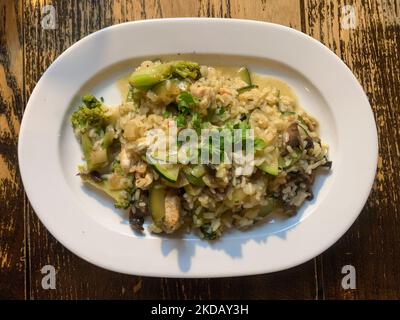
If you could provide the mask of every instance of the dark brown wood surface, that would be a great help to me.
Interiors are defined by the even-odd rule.
[[[102,298],[123,299],[177,298],[182,299],[245,299],[400,299],[400,293],[400,105],[400,0],[322,0],[214,0],[206,1],[184,0],[94,0],[90,1],[62,0],[47,1],[19,0],[0,0],[0,299],[98,299]],[[17,146],[19,126],[26,102],[43,72],[65,49],[86,35],[109,25],[132,20],[180,16],[202,16],[253,19],[283,24],[302,31],[321,41],[342,58],[358,78],[369,98],[376,118],[380,143],[379,167],[375,184],[368,201],[359,218],[347,233],[332,247],[315,259],[295,268],[277,273],[257,276],[219,279],[171,279],[128,276],[101,269],[84,261],[67,250],[53,238],[40,222],[31,208],[23,190],[17,164]],[[57,268],[56,290],[44,290],[41,285],[42,277],[41,268],[49,264]],[[344,290],[341,285],[343,275],[341,271],[344,265],[353,265],[356,270],[356,290]],[[45,15],[41,9],[46,5],[53,5],[56,11],[56,29],[43,29],[41,22]],[[352,5],[356,19],[354,28],[347,29],[343,23],[344,5]]]

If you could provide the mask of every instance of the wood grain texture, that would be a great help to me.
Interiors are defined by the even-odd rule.
[[[25,246],[24,217],[24,194],[17,166],[17,145],[20,122],[24,103],[23,92],[23,41],[22,8],[20,1],[11,2],[0,0],[0,7],[0,298],[20,299],[25,297]]]
[[[400,298],[400,271],[398,265],[400,254],[399,221],[400,207],[399,146],[400,64],[400,0],[198,0],[36,0],[0,1],[0,298],[63,299],[209,299],[246,299],[317,299]],[[142,19],[174,17],[202,16],[251,19],[280,23],[303,31],[324,43],[345,61],[360,81],[368,95],[376,117],[380,142],[380,156],[377,178],[371,195],[359,219],[340,241],[318,258],[293,269],[268,275],[220,279],[171,279],[128,276],[104,270],[89,264],[68,251],[51,236],[28,205],[22,188],[17,165],[17,138],[23,107],[39,78],[56,57],[72,44],[88,34],[107,26],[127,21]],[[355,265],[357,273],[357,290],[345,290],[341,289],[341,268],[347,264]],[[39,269],[48,264],[55,265],[57,272],[57,285],[55,290],[44,290],[41,285],[42,275]],[[42,29],[41,22],[45,14],[41,9],[46,5],[53,5],[56,10],[56,30]],[[353,5],[356,15],[356,28],[348,30],[341,27],[343,5]]]
[[[29,221],[30,291],[27,296],[32,299],[51,299],[126,298],[132,296],[139,281],[137,277],[130,277],[110,272],[94,267],[71,253],[56,241],[39,221],[35,213],[30,208],[29,215]],[[74,43],[84,36],[101,28],[112,24],[111,13],[108,3],[96,1],[89,2],[85,1],[59,1],[55,2],[37,1],[27,1],[24,8],[26,25],[25,30],[26,45],[25,64],[25,75],[27,96],[29,96],[41,75],[57,56]],[[40,270],[44,265],[52,265],[57,269],[56,290],[44,290],[41,285],[42,277]],[[42,29],[41,22],[44,16],[41,11],[44,6],[51,3],[55,7],[57,15],[56,24],[56,29]]]
[[[368,96],[376,118],[380,145],[378,170],[376,180],[368,201],[357,221],[347,233],[336,245],[324,253],[320,259],[324,297],[328,299],[336,298],[351,299],[400,299],[400,240],[399,236],[400,228],[400,151],[400,119],[399,115],[400,105],[400,1],[396,0],[388,1],[329,1],[305,0],[304,5],[304,31],[322,42],[329,47],[344,60],[359,80]],[[356,268],[357,282],[356,290],[343,290],[339,280],[343,265],[352,265]],[[356,25],[354,29],[343,29],[341,23],[343,17],[342,12],[344,5],[352,5],[356,16]]]
[[[139,298],[188,299],[227,298],[237,299],[246,297],[263,298],[302,298],[311,299],[315,298],[315,276],[314,263],[310,262],[291,271],[270,275],[233,279],[191,280],[132,277],[102,270],[83,261],[63,248],[45,229],[31,210],[29,215],[31,291],[29,296],[34,299],[51,298],[73,299],[78,298]],[[139,19],[157,18],[175,16],[209,16],[257,18],[263,20],[269,20],[273,17],[277,18],[277,12],[292,12],[290,20],[286,15],[282,23],[298,27],[300,26],[299,6],[293,6],[293,1],[272,1],[270,8],[264,3],[260,12],[256,10],[258,1],[249,1],[250,6],[245,8],[241,2],[216,1],[51,1],[57,11],[57,26],[57,30],[43,30],[40,24],[42,7],[50,2],[39,1],[25,3],[26,28],[25,37],[30,40],[26,42],[26,87],[28,97],[42,73],[59,54],[73,43],[88,34],[99,29],[116,23]],[[57,276],[57,290],[42,290],[40,269],[46,264],[53,264],[58,271]],[[227,290],[227,288],[236,288],[239,284],[242,290]]]

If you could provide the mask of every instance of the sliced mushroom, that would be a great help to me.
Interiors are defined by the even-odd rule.
[[[332,165],[332,161],[328,161],[324,164],[320,166],[325,167],[327,167],[325,168],[331,169]]]
[[[307,136],[305,139],[306,144],[305,144],[304,148],[307,149],[309,149],[313,147],[314,146],[313,139],[311,137]]]
[[[315,179],[315,175],[316,175],[315,171],[312,171],[311,174],[307,174],[302,172],[292,172],[288,173],[288,181],[293,182],[297,185],[300,185],[302,182],[305,186],[305,191],[309,193],[309,194],[306,199],[308,200],[312,200],[314,196],[313,194],[312,187],[313,184]]]
[[[289,181],[293,181],[296,184],[304,183],[306,186],[307,191],[308,191],[314,182],[315,178],[315,171],[312,171],[311,174],[307,174],[302,172],[290,172],[288,175],[289,179],[290,177]]]
[[[91,171],[90,173],[86,173],[82,172],[77,173],[77,176],[79,176],[83,179],[93,180],[91,181],[98,183],[99,183],[103,181],[102,175],[97,171]]]
[[[141,217],[132,216],[129,221],[132,228],[133,229],[139,231],[144,231],[143,225],[144,223],[144,219],[145,218]]]
[[[132,207],[129,216],[129,221],[131,228],[138,231],[142,231],[144,230],[143,226],[144,222],[144,213],[138,210],[134,207]]]
[[[96,182],[102,182],[103,180],[101,174],[97,171],[93,171],[89,173],[91,179]]]
[[[291,123],[284,133],[284,142],[288,145],[292,147],[292,148],[299,147],[301,142],[299,130],[298,131],[298,126],[296,122]]]

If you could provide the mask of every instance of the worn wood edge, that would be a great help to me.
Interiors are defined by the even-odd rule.
[[[400,293],[396,288],[400,280],[393,266],[395,264],[394,255],[399,254],[395,239],[398,233],[400,200],[398,185],[400,181],[399,174],[400,170],[398,161],[393,160],[399,158],[399,117],[394,116],[398,107],[400,98],[399,75],[394,71],[399,69],[400,4],[398,0],[372,1],[326,1],[304,0],[305,11],[304,31],[323,42],[345,61],[363,86],[370,100],[376,119],[380,146],[377,176],[369,198],[361,214],[350,230],[331,248],[321,255],[324,280],[324,292],[327,299],[337,298],[346,299],[399,299]],[[358,271],[358,286],[356,290],[345,290],[341,287],[342,267],[352,263]],[[356,18],[355,28],[346,28],[346,22],[342,26],[346,4],[353,7]]]
[[[22,1],[9,2],[1,0],[0,5],[0,106],[0,209],[1,213],[0,219],[0,297],[4,299],[20,299],[25,298],[26,268],[24,220],[23,203],[23,189],[17,164],[17,143],[20,123],[22,115],[23,97],[23,79],[22,52],[23,48],[22,25]]]
[[[134,292],[130,297],[137,298],[155,297],[149,292],[150,288],[161,290],[161,298],[206,298],[214,295],[213,290],[223,291],[226,284],[236,287],[241,284],[241,279],[235,278],[231,279],[195,280],[135,277]],[[122,13],[115,20],[112,15],[116,12],[110,10],[110,2],[102,1],[89,7],[87,3],[80,4],[74,9],[81,9],[81,16],[72,20],[74,24],[82,25],[87,18],[82,16],[95,12],[99,12],[98,17],[90,26],[85,26],[86,30],[93,30],[114,22],[123,22],[129,20],[143,18],[151,18],[173,16],[168,11],[170,1],[137,1],[133,3],[124,1],[118,1],[114,2]],[[184,16],[192,15],[199,16],[215,16],[259,19],[259,20],[279,22],[279,12],[287,14],[288,10],[279,10],[278,6],[275,12],[262,14],[263,10],[251,13],[245,10],[239,1],[195,1],[195,4],[189,13],[184,12]],[[258,298],[274,296],[273,288],[268,288],[268,284],[272,283],[276,286],[282,286],[279,282],[285,282],[288,273],[292,280],[298,280],[296,274],[305,272],[309,273],[311,268],[312,280],[314,276],[314,263],[277,274],[252,277],[246,277],[245,281],[251,286],[261,286],[257,292]],[[91,267],[73,257],[54,240],[41,225],[30,208],[29,212],[30,222],[29,232],[34,239],[36,232],[40,233],[41,241],[45,241],[45,246],[39,244],[39,248],[56,250],[61,253],[55,255],[58,260],[66,259],[69,265],[76,264],[81,268],[89,270],[95,270]],[[62,291],[60,295],[53,293],[40,294],[37,290],[40,285],[38,271],[32,269],[37,262],[33,261],[30,270],[32,274],[31,298],[84,298],[86,293],[94,293],[86,289],[87,283],[82,286],[77,282],[70,283],[70,288]],[[48,52],[47,61],[40,61],[40,70],[35,70],[28,76],[27,95],[33,89],[33,85],[47,64],[53,60],[57,54],[54,50],[59,52],[63,49],[58,44],[52,47],[46,44],[42,47]],[[314,292],[301,296],[305,293],[301,288],[292,296],[289,291],[280,290],[281,297],[290,298],[314,298]],[[36,253],[37,240],[32,239],[29,249],[33,260]],[[296,21],[285,24],[299,29],[300,24],[297,20],[301,15],[296,11]],[[79,34],[72,34],[77,31],[72,31],[70,38],[65,42],[76,41]],[[107,8],[107,13],[100,13],[100,7]],[[270,296],[264,295],[263,289],[270,290]],[[284,288],[288,289],[293,284],[288,282]],[[232,298],[232,290],[225,297]],[[262,1],[263,8],[267,6],[267,1]],[[104,275],[101,271],[96,270],[97,274]],[[41,1],[40,4],[46,4],[51,2]],[[279,1],[274,1],[275,5],[279,6]],[[252,5],[254,6],[259,2],[253,1]],[[93,297],[99,297],[95,291]],[[26,20],[32,21],[29,15]],[[37,8],[32,9],[38,14]],[[73,281],[71,278],[63,281]],[[50,262],[47,258],[42,261]],[[27,56],[27,63],[31,58]],[[178,5],[183,2],[178,0]],[[200,293],[195,293],[200,288]],[[88,7],[93,11],[87,11]],[[61,2],[52,1],[56,4]],[[76,270],[73,266],[71,271]],[[286,1],[286,6],[290,3]]]

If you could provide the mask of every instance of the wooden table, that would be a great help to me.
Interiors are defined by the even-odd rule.
[[[228,0],[197,1],[193,0],[94,0],[90,1],[56,0],[51,1],[17,0],[0,0],[0,298],[43,299],[82,299],[111,298],[134,299],[164,298],[193,299],[246,299],[400,299],[400,115],[400,0],[322,0],[266,0],[262,1]],[[370,100],[377,122],[380,144],[379,166],[375,183],[368,201],[356,223],[335,245],[318,257],[293,269],[272,274],[247,277],[219,279],[172,279],[129,276],[103,270],[84,261],[68,251],[53,238],[40,222],[30,206],[21,183],[17,161],[17,145],[20,122],[27,100],[40,77],[53,60],[72,44],[88,34],[107,26],[133,20],[180,16],[198,16],[255,19],[283,24],[302,31],[321,41],[343,59],[362,84]],[[54,265],[57,271],[56,290],[44,290],[41,285],[42,277],[40,270],[44,265]],[[356,289],[344,290],[341,285],[344,265],[353,265],[356,271]],[[52,24],[44,5],[53,5],[56,21],[55,29],[45,29]]]

